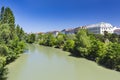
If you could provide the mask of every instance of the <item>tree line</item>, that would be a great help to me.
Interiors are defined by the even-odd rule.
[[[15,19],[14,15],[12,11],[9,7],[2,7],[0,13],[0,80],[5,80],[7,79],[6,74],[8,73],[8,69],[4,67],[8,64],[13,61],[17,58],[18,58],[20,54],[24,52],[26,44],[25,43],[25,37],[26,35],[22,28],[18,25],[15,24]]]
[[[60,33],[57,35],[56,36],[51,33],[41,34],[41,33],[36,35],[34,34],[30,34],[29,36],[29,40],[33,40],[29,42],[31,43],[35,43],[34,42],[39,44],[41,45],[53,47],[63,49],[65,51],[71,52],[71,56],[79,57],[83,57],[90,60],[94,61],[99,64],[105,67],[115,70],[120,71],[120,35],[115,34],[111,34],[106,31],[105,30],[104,35],[99,34],[95,34],[91,33],[84,29],[80,29],[79,31],[74,34],[64,34]]]

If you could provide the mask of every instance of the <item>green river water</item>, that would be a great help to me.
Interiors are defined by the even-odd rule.
[[[8,65],[7,66],[9,70],[8,77],[8,79],[6,80],[120,80],[120,72],[115,71],[104,68],[98,65],[94,62],[87,60],[83,58],[78,58],[70,56],[69,57],[70,53],[62,51],[63,50],[53,48],[36,45],[32,45],[28,46],[29,50],[20,57],[14,62]]]

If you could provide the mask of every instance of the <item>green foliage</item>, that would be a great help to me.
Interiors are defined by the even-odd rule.
[[[1,19],[2,23],[6,23],[10,25],[14,26],[15,22],[15,19],[13,13],[9,7],[6,8],[2,7],[1,12],[2,15],[1,16],[2,18]]]
[[[1,9],[0,20],[3,20],[4,12],[5,10],[4,5]]]
[[[91,47],[91,43],[90,38],[87,34],[88,33],[84,30],[81,30],[77,32],[76,36],[75,45],[75,49],[77,53],[78,54],[83,57],[87,56],[89,52],[89,48]]]
[[[1,44],[0,47],[0,55],[3,56],[7,56],[9,53],[8,48],[5,44]]]
[[[63,34],[58,34],[56,38],[57,39],[56,44],[56,48],[63,48],[64,44],[65,44],[66,36]]]
[[[45,41],[44,42],[45,38],[45,35],[43,34],[38,34],[36,41],[39,43],[37,44],[43,45]]]
[[[56,38],[54,37],[55,36],[50,33],[46,33],[48,34],[40,34],[38,35],[39,43],[39,44],[47,46],[51,46],[51,47],[55,45],[56,43]]]
[[[10,39],[11,34],[9,25],[7,24],[1,24],[0,27],[0,31],[1,29],[0,34],[0,43],[8,43],[8,42]]]
[[[25,34],[22,28],[18,25],[16,26],[16,30],[15,30],[18,37],[20,41],[23,40],[24,40],[25,36]]]
[[[112,42],[120,42],[118,41],[119,39],[119,35],[115,34],[111,34],[110,38],[108,39]]]
[[[19,26],[15,27],[15,19],[13,14],[10,8],[7,7],[7,8],[2,7],[1,9],[0,16],[0,31],[1,29],[0,34],[0,80],[6,80],[7,78],[6,79],[7,69],[6,70],[5,65],[11,62],[16,59],[19,55],[20,54],[24,51],[25,48],[24,35],[25,34],[23,30]]]
[[[51,34],[48,34],[47,37],[45,44],[47,46],[54,46],[56,42],[56,41],[55,37]]]
[[[76,36],[75,34],[67,34],[66,36],[65,34],[65,39],[70,40],[75,40]]]
[[[26,42],[30,43],[34,43],[36,39],[36,35],[32,33],[33,34],[28,34],[27,39],[27,41]]]
[[[102,58],[99,59],[99,63],[109,68],[117,70],[120,70],[120,66],[119,68],[120,64],[119,61],[120,63],[120,44],[114,43],[110,43],[108,46],[107,51],[105,55],[102,55]]]
[[[95,39],[100,40],[102,42],[106,41],[105,40],[105,39],[104,35],[100,34],[93,34],[92,34],[94,38],[95,36]]]
[[[63,50],[72,52],[75,44],[75,41],[73,40],[67,40],[65,43],[64,48],[63,46]]]
[[[5,57],[1,57],[0,55],[0,80],[6,80],[8,78],[6,76],[8,71],[6,67],[5,69],[6,59]]]
[[[91,49],[90,47],[88,58],[92,60],[96,61],[104,55],[106,54],[106,49],[107,47],[105,46],[107,45],[102,42],[98,40],[93,40],[91,43]]]

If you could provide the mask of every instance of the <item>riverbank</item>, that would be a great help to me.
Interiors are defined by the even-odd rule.
[[[71,52],[71,54],[75,57],[82,57],[87,59],[90,60],[94,61],[100,65],[113,70],[120,71],[120,43],[120,39],[119,35],[115,34],[110,34],[106,32],[104,32],[104,35],[90,33],[86,30],[84,29],[80,29],[79,31],[74,34],[65,34],[59,33],[58,35],[54,36],[53,34],[49,33],[43,34],[39,34],[36,38],[35,42],[39,44],[40,45],[41,45],[63,49],[64,51]]]
[[[70,53],[68,52],[62,51],[62,50],[49,47],[48,47],[37,45],[33,44],[35,45],[31,45],[27,48],[29,48],[29,50],[18,58],[15,62],[12,63],[7,66],[9,70],[8,79],[9,80],[119,80],[120,78],[120,73],[115,71],[104,68],[98,65],[94,62],[83,58],[78,58],[70,56],[69,57]]]

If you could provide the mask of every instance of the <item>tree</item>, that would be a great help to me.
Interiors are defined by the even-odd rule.
[[[66,36],[67,35],[63,34],[59,33],[56,38],[57,39],[56,44],[56,48],[63,48],[64,44],[65,44]]]
[[[106,39],[110,39],[111,34],[106,31],[104,31],[104,39],[105,37],[104,42]]]
[[[32,33],[33,34],[28,34],[27,42],[30,43],[34,43],[36,38],[36,35]]]
[[[13,36],[15,33],[15,18],[12,11],[9,7],[6,8],[2,7],[1,12],[1,16],[0,20],[2,24],[8,24],[9,25],[11,34],[10,38],[13,39],[15,37]]]
[[[113,35],[112,33],[109,39],[111,42],[118,42],[119,35],[118,37],[118,35],[113,33]]]
[[[7,44],[9,42],[11,34],[10,29],[8,24],[1,24],[0,27],[0,31],[1,29],[0,34],[0,42],[2,43],[6,43]]]
[[[100,34],[92,34],[95,38],[96,39],[101,41],[102,42],[106,41],[105,40],[105,39],[104,35]]]
[[[63,50],[72,52],[75,44],[74,40],[70,40],[70,39],[66,41],[64,46],[63,49]]]
[[[4,16],[5,9],[4,6],[1,8],[0,19],[0,21],[3,20]]]
[[[43,45],[44,43],[45,38],[44,40],[45,36],[45,34],[40,34],[42,33],[38,34],[37,38],[36,39],[38,43],[38,44]]]
[[[68,40],[75,40],[75,36],[76,38],[75,34],[67,34],[66,36],[65,34],[65,39]]]
[[[0,44],[0,56],[7,56],[9,53],[8,47],[6,45],[2,44],[1,46]]]
[[[107,50],[106,52],[107,46],[108,45],[98,40],[92,40],[91,45],[89,52],[88,58],[97,62],[98,62],[98,59],[102,57],[102,56],[106,54]]]
[[[48,46],[54,46],[56,42],[56,41],[55,37],[51,34],[47,34],[47,37],[45,45]]]
[[[22,40],[24,40],[25,34],[22,28],[18,25],[16,27],[16,33],[19,38],[20,42]]]
[[[0,80],[6,80],[7,78],[7,76],[6,76],[8,72],[8,70],[9,69],[5,68],[6,61],[5,57],[1,57],[0,55]]]
[[[89,48],[91,47],[91,43],[89,35],[88,37],[87,34],[86,30],[81,29],[81,30],[78,31],[76,35],[75,45],[75,49],[74,53],[75,53],[80,56],[84,57],[88,55],[89,53]]]
[[[0,31],[1,29],[0,34],[0,80],[6,80],[6,76],[5,76],[7,73],[7,68],[6,70],[5,65],[11,62],[16,59],[19,55],[19,54],[23,53],[23,52],[25,48],[25,42],[23,41],[24,31],[23,32],[22,28],[19,27],[15,28],[15,19],[13,14],[10,8],[7,7],[7,8],[2,7],[0,14]]]
[[[113,69],[120,70],[120,62],[119,64],[120,58],[120,44],[114,43],[110,43],[108,46],[106,54],[102,56],[99,60],[99,63],[105,66],[106,67]]]
[[[2,23],[7,23],[13,26],[14,26],[15,22],[15,19],[13,13],[9,7],[8,7],[4,9],[4,6],[1,11],[2,13]]]

